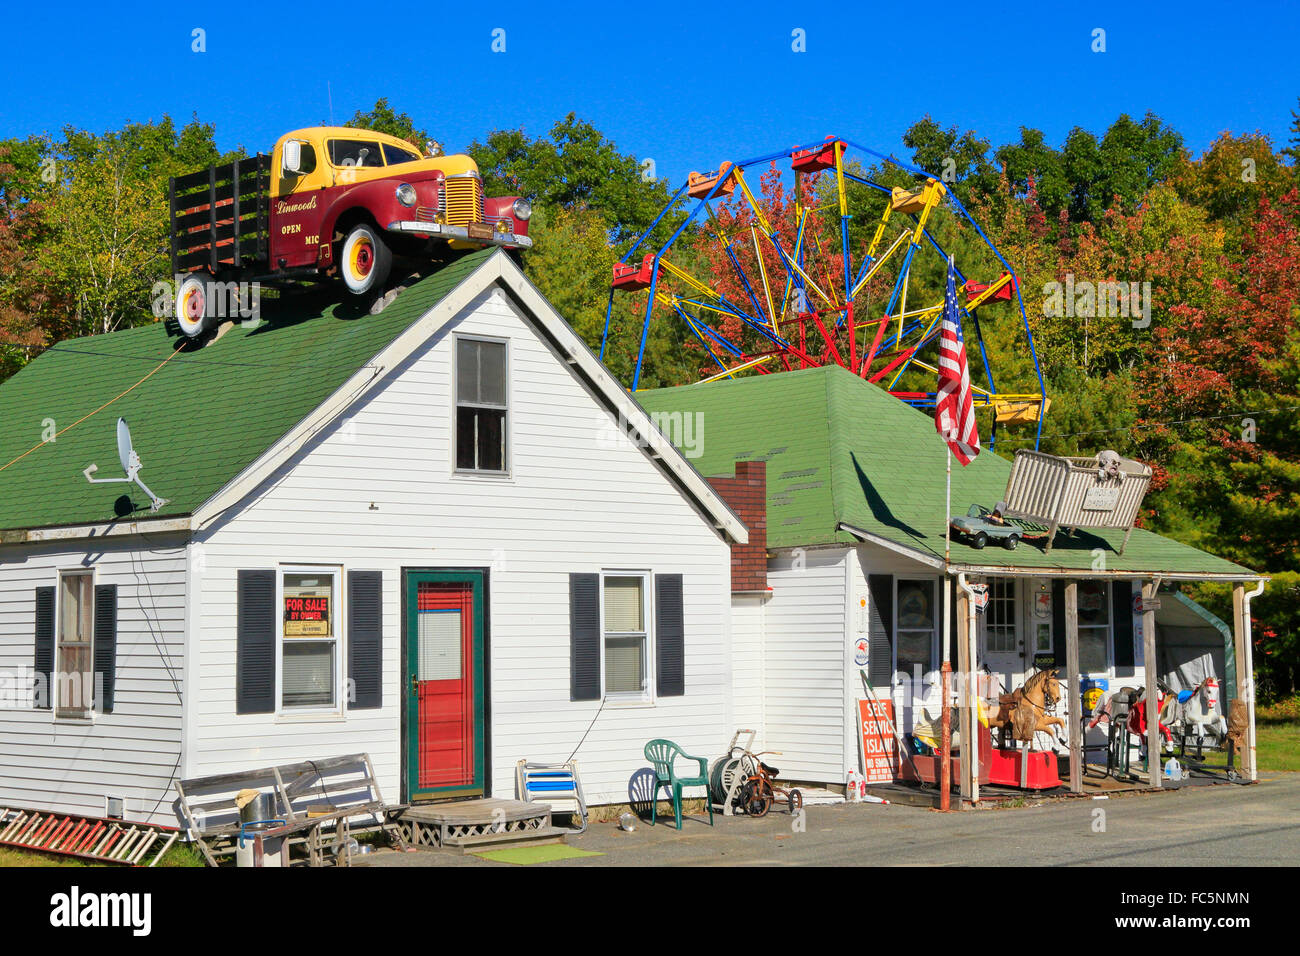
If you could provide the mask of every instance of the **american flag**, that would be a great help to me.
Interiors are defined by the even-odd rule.
[[[938,388],[936,400],[936,428],[940,435],[948,444],[954,456],[965,466],[979,453],[979,438],[974,410],[966,352],[958,312],[958,305],[955,284],[955,267],[950,256],[939,346],[938,373]]]

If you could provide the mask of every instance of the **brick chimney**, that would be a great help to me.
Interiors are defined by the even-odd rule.
[[[732,543],[732,592],[767,591],[766,562],[766,463],[762,461],[743,461],[735,463],[735,477],[715,477],[707,479],[723,499],[740,518],[749,529],[749,542],[745,544]]]

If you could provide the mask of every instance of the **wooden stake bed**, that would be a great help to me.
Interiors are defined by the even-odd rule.
[[[70,856],[102,862],[133,866],[154,867],[181,834],[177,827],[22,808],[0,807],[0,844],[31,850]]]

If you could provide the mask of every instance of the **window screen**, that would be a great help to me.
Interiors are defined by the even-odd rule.
[[[56,713],[61,716],[82,717],[90,715],[93,697],[92,658],[93,626],[93,576],[88,573],[64,574],[61,579],[60,595],[58,652],[53,684]]]
[[[1078,637],[1080,674],[1105,673],[1109,667],[1108,654],[1111,620],[1111,607],[1106,582],[1084,581],[1078,585]]]
[[[337,626],[336,575],[331,571],[285,573],[282,578],[281,683],[283,707],[328,707],[335,703],[338,632]]]
[[[505,343],[458,338],[456,356],[456,383],[457,405],[456,430],[456,467],[461,470],[503,472],[507,470],[506,440],[507,436],[507,352]]]
[[[932,651],[935,622],[934,582],[925,580],[899,580],[897,598],[896,670],[915,679],[917,667],[922,674],[934,669]]]
[[[607,695],[641,695],[647,691],[647,634],[645,620],[645,578],[638,576],[611,576],[604,577],[603,590],[605,642],[605,690]]]

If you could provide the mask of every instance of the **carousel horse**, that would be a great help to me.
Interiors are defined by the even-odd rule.
[[[1173,750],[1172,732],[1169,724],[1173,721],[1177,700],[1173,693],[1165,694],[1158,685],[1157,693],[1158,707],[1158,727],[1160,735],[1164,738],[1166,748]],[[1141,699],[1130,708],[1128,723],[1129,731],[1144,740],[1147,732],[1146,699],[1144,694]]]
[[[1217,743],[1221,743],[1227,736],[1228,728],[1225,718],[1218,710],[1218,698],[1219,684],[1215,677],[1207,677],[1190,692],[1179,693],[1179,714],[1174,726],[1180,726],[1181,736],[1196,738],[1200,746],[1208,735]]]
[[[1021,688],[1009,695],[1000,695],[997,713],[990,717],[989,726],[1001,730],[1004,738],[1009,729],[1014,739],[1024,741],[1032,741],[1036,732],[1044,732],[1055,737],[1054,726],[1064,727],[1064,720],[1049,713],[1062,697],[1057,676],[1059,671],[1055,668],[1035,672]]]

